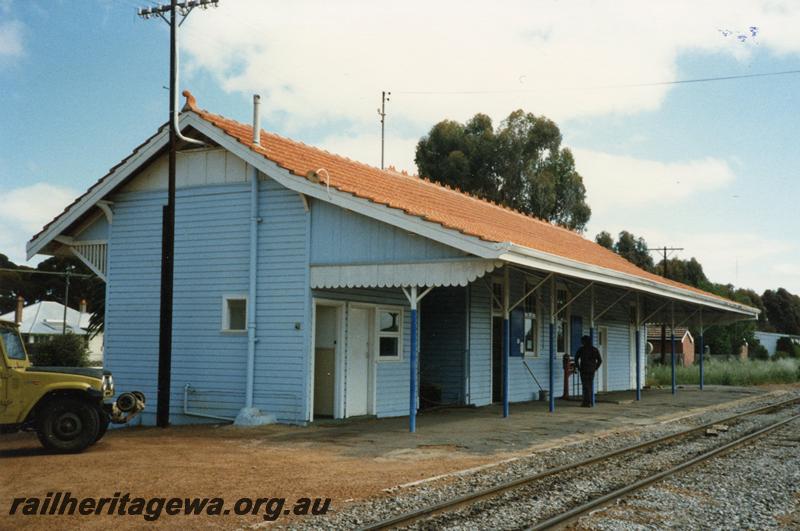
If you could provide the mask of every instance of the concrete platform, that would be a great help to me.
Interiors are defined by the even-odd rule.
[[[648,425],[673,419],[735,401],[757,398],[771,392],[766,388],[751,387],[707,386],[702,392],[695,386],[680,386],[676,395],[672,395],[670,389],[643,389],[641,402],[635,402],[633,391],[599,394],[595,408],[582,408],[579,401],[556,400],[556,411],[549,414],[547,402],[512,403],[509,418],[502,418],[500,405],[473,408],[465,407],[441,409],[421,412],[417,418],[417,433],[408,433],[408,417],[385,419],[365,418],[337,421],[325,420],[283,434],[273,433],[268,438],[279,438],[283,442],[294,441],[299,444],[325,443],[341,446],[343,450],[367,457],[385,457],[415,450],[445,449],[476,454],[495,454],[516,453],[527,448],[582,438],[591,433]]]

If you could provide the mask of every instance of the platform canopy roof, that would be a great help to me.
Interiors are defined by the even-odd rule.
[[[201,109],[187,90],[186,103],[180,118],[181,127],[232,152],[280,184],[305,196],[323,200],[464,251],[479,260],[424,268],[401,265],[382,267],[372,264],[312,270],[312,286],[399,285],[462,285],[483,269],[485,273],[504,263],[531,270],[549,272],[600,285],[631,290],[651,299],[669,299],[689,311],[690,307],[701,306],[731,320],[756,318],[759,310],[641,269],[620,256],[575,232],[426,179],[392,170],[383,170],[264,131],[260,131],[260,144],[254,144],[252,127]],[[138,168],[162,154],[167,145],[168,135],[167,126],[160,130],[102,178],[29,241],[27,248],[29,257],[41,252],[52,252],[55,239],[73,226],[110,193],[135,174]],[[448,272],[457,276],[451,280],[446,279]]]

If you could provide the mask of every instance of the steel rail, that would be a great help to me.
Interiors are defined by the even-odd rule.
[[[756,438],[763,436],[795,420],[800,419],[800,413],[769,425],[754,432],[747,434],[724,445],[709,451],[681,464],[642,479],[613,491],[530,527],[522,528],[528,531],[538,531],[550,529],[576,519],[594,509],[609,504],[615,500],[635,491],[642,489],[671,475],[704,462],[711,458],[741,446]]]
[[[551,476],[600,462],[608,459],[654,446],[708,429],[715,425],[733,421],[740,418],[790,406],[800,402],[800,397],[787,400],[750,410],[710,422],[697,427],[670,434],[647,441],[629,446],[573,463],[566,464],[512,480],[468,494],[460,496],[392,517],[361,527],[360,531],[373,531],[390,529],[408,525],[419,520],[447,512],[452,512],[463,506],[470,505],[482,500],[495,497],[503,493]]]

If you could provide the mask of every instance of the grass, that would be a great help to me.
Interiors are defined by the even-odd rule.
[[[705,383],[711,385],[749,386],[754,385],[788,383],[800,382],[800,359],[796,359],[760,360],[734,360],[720,361],[714,360],[706,361],[704,365]],[[648,385],[671,385],[671,366],[656,364],[648,367],[647,381]],[[686,367],[677,366],[676,371],[676,379],[678,384],[699,384],[699,370],[698,365]]]

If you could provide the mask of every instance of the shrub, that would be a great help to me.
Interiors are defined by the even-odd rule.
[[[72,334],[56,335],[47,340],[29,345],[29,356],[33,365],[40,366],[83,367],[88,366],[89,362],[89,354],[87,342],[83,336]]]
[[[754,359],[765,360],[769,359],[769,355],[768,351],[760,342],[756,341],[754,344],[749,347],[748,357]]]
[[[784,353],[790,357],[800,357],[800,345],[797,345],[791,338],[787,337],[781,337],[777,339],[776,347],[776,351]]]
[[[800,381],[800,362],[796,359],[777,359],[773,361],[755,360],[746,360],[742,361],[734,358],[730,360],[712,360],[705,364],[705,383],[711,385],[722,385],[745,386],[778,383],[792,383]],[[671,385],[671,370],[669,365],[654,365],[649,367],[647,380],[650,385]],[[699,370],[697,366],[685,367],[677,366],[676,371],[676,379],[678,384],[699,384]]]

